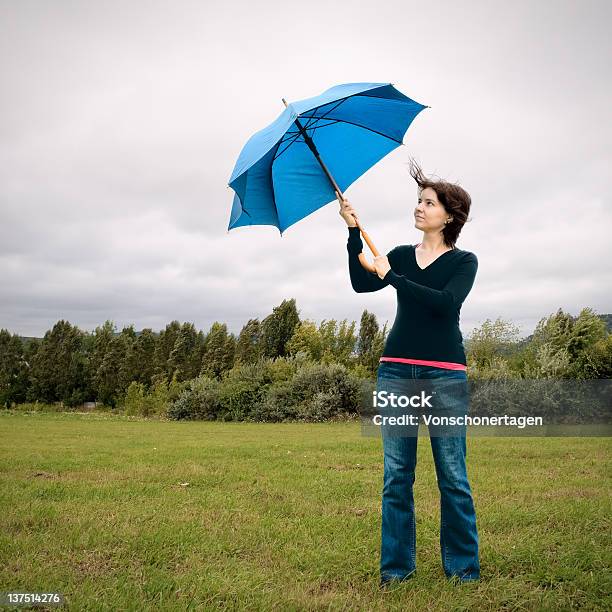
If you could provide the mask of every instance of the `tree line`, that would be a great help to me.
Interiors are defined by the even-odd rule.
[[[295,299],[285,300],[263,319],[249,319],[237,336],[229,332],[225,323],[214,322],[207,333],[196,329],[193,323],[173,321],[158,333],[149,328],[136,332],[133,325],[125,327],[118,333],[113,322],[108,320],[92,332],[84,331],[64,320],[59,321],[41,338],[25,339],[4,329],[0,329],[0,404],[6,407],[27,402],[60,403],[71,408],[93,400],[110,407],[123,406],[128,395],[154,393],[171,385],[181,388],[189,381],[203,377],[218,382],[225,380],[232,371],[242,366],[298,356],[315,364],[336,364],[348,370],[354,377],[374,378],[387,335],[387,324],[380,326],[375,315],[364,309],[358,329],[355,321],[324,320],[318,324],[300,318]],[[610,315],[599,315],[584,307],[576,318],[562,310],[540,320],[533,334],[527,339],[520,339],[515,325],[499,318],[495,321],[487,320],[472,332],[465,342],[469,376],[480,378],[538,378],[557,377],[580,378],[612,378],[612,338],[606,325]]]
[[[363,366],[365,372],[373,372],[386,337],[386,325],[381,329],[374,314],[363,311],[358,333],[355,322],[325,320],[317,327],[311,320],[300,320],[295,299],[285,300],[261,321],[257,318],[249,319],[237,336],[229,332],[225,323],[214,322],[207,333],[196,329],[193,323],[173,320],[158,334],[148,327],[137,333],[132,325],[125,327],[118,333],[113,322],[108,320],[90,333],[64,320],[59,321],[41,338],[24,339],[4,329],[0,330],[0,405],[28,402],[61,402],[67,406],[75,406],[87,401],[98,401],[113,408],[124,397],[131,382],[138,382],[148,389],[164,381],[184,382],[202,375],[217,379],[237,365],[254,363],[261,359],[273,359],[305,351],[313,360]]]

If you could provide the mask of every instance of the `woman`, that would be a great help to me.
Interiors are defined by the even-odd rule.
[[[432,384],[453,381],[467,386],[466,359],[459,323],[460,309],[473,285],[478,265],[477,256],[454,245],[468,217],[471,201],[469,194],[458,185],[426,178],[417,164],[411,160],[410,173],[418,185],[419,197],[414,211],[415,227],[424,233],[418,245],[398,245],[387,254],[374,258],[375,274],[364,269],[357,258],[363,247],[358,226],[359,218],[348,200],[341,200],[340,214],[349,227],[348,249],[350,278],[353,289],[358,293],[377,291],[389,285],[396,289],[398,306],[395,321],[386,341],[377,374],[377,389],[390,380],[428,379]],[[435,436],[429,426],[430,439],[440,494],[440,542],[443,570],[449,579],[457,576],[460,582],[480,579],[480,570],[476,516],[466,469],[466,429],[465,425],[454,428],[453,435]],[[401,437],[392,436],[382,427],[384,454],[384,480],[382,498],[382,526],[380,578],[383,587],[393,580],[404,580],[414,575],[416,568],[416,525],[413,495],[417,452],[418,424]]]

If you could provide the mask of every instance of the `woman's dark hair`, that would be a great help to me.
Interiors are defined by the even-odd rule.
[[[444,241],[447,246],[455,248],[455,244],[463,226],[468,219],[471,205],[471,197],[464,189],[457,184],[447,182],[441,179],[433,180],[426,177],[417,162],[410,158],[410,174],[416,182],[419,190],[419,194],[426,188],[432,188],[436,193],[438,199],[448,213],[452,215],[452,221],[445,225],[442,231]]]

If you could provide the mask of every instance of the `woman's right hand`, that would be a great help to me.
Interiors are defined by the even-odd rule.
[[[359,222],[359,219],[355,211],[350,203],[347,199],[343,199],[336,190],[335,192],[336,196],[340,204],[340,209],[339,214],[346,222],[348,227],[356,227]]]

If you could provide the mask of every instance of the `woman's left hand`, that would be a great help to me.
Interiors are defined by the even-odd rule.
[[[373,264],[376,270],[377,275],[383,280],[384,277],[391,268],[387,256],[379,256],[374,258]]]

